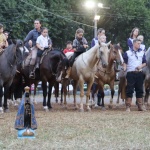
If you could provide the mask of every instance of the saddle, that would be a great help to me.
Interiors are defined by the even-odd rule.
[[[40,61],[40,65],[42,63],[43,59],[52,49],[48,48],[47,50],[46,48],[42,55]]]
[[[65,53],[65,54],[69,61],[70,59],[71,61],[72,55],[73,57],[74,52],[69,52]],[[76,57],[75,60],[76,62],[77,59],[80,55]]]

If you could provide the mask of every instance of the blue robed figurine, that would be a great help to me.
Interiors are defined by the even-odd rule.
[[[35,131],[37,128],[37,123],[35,118],[34,105],[31,103],[29,93],[29,89],[30,89],[29,87],[25,87],[25,93],[19,106],[18,112],[16,118],[15,125],[15,129],[18,130],[18,138],[35,138]]]

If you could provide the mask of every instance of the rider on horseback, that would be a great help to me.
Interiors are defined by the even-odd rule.
[[[86,51],[86,49],[88,46],[87,40],[83,37],[84,31],[82,28],[80,28],[76,30],[75,38],[73,42],[73,45],[74,53],[70,61],[70,66],[67,71],[67,74],[65,78],[69,78],[71,71],[71,69],[73,65],[75,58]]]
[[[30,62],[29,71],[30,73],[29,78],[34,78],[34,73],[33,69],[34,71],[34,66],[36,61],[37,53],[36,41],[39,35],[40,37],[41,33],[41,24],[40,20],[35,20],[34,22],[34,26],[35,28],[29,32],[24,41],[24,43],[29,42],[30,39],[32,42],[33,48],[32,46],[31,54],[32,52],[32,57]]]
[[[36,45],[38,49],[37,58],[37,64],[36,68],[39,68],[40,60],[41,57],[45,49],[50,48],[51,48],[52,44],[52,43],[48,35],[48,29],[45,27],[43,27],[41,31],[41,35],[37,38]]]
[[[0,24],[0,52],[2,52],[4,48],[8,47],[8,43],[6,37],[3,32],[3,26],[4,25]]]

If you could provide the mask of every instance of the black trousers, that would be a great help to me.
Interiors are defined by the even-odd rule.
[[[83,53],[84,52],[74,52],[74,53],[70,61],[70,67],[72,67],[76,57]]]
[[[136,98],[142,98],[143,96],[143,86],[144,76],[142,72],[128,72],[126,78],[127,80],[126,93],[127,98],[131,98],[133,97],[134,89],[136,93]]]
[[[45,50],[39,50],[38,48],[37,56],[40,57],[41,57],[44,51]]]

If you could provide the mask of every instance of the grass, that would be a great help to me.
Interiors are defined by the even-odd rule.
[[[25,139],[23,140],[17,139],[17,132],[14,128],[14,125],[16,113],[16,109],[11,108],[11,113],[4,114],[0,116],[0,150],[6,149],[7,150],[28,150],[26,149],[35,150],[64,150],[73,150],[71,149],[80,150],[130,150],[150,150],[150,118],[149,111],[145,112],[138,112],[136,107],[132,109],[134,110],[130,113],[125,112],[124,108],[102,111],[99,109],[93,109],[92,112],[87,112],[81,113],[74,110],[72,104],[67,111],[58,104],[53,104],[54,108],[53,111],[47,112],[47,113],[42,110],[42,104],[39,104],[35,106],[36,108],[36,117],[38,124],[38,128],[36,131],[36,139],[32,140]]]

